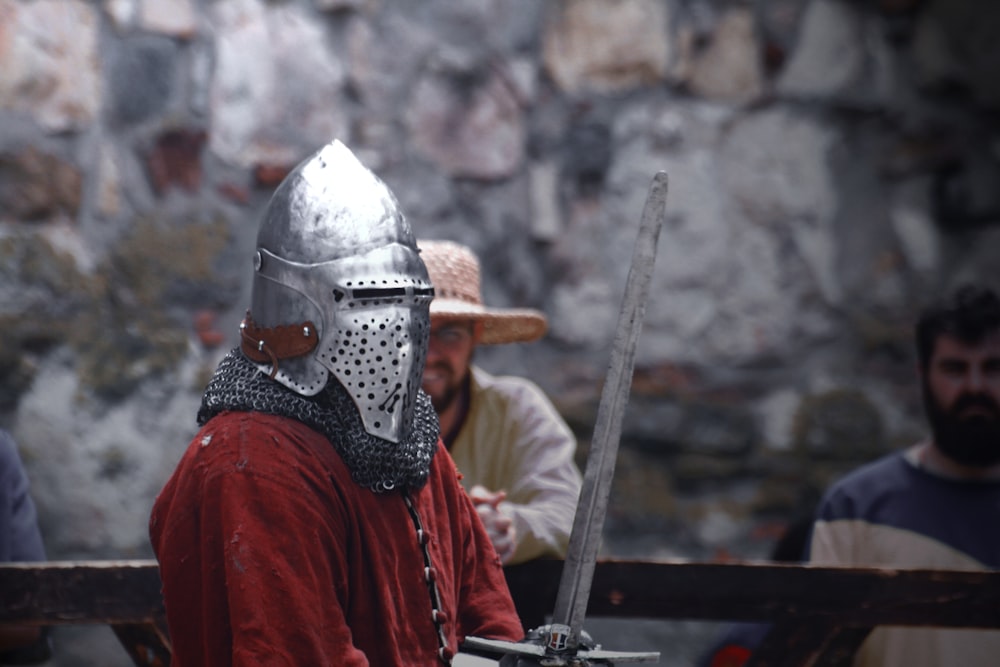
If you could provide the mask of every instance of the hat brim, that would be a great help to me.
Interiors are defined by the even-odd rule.
[[[453,299],[435,299],[430,303],[430,316],[435,319],[470,320],[482,324],[482,332],[478,343],[488,345],[521,342],[530,342],[540,339],[547,332],[547,320],[543,313],[534,309],[492,308]]]

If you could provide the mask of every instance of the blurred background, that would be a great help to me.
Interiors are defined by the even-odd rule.
[[[192,436],[201,392],[220,357],[233,346],[246,307],[258,215],[277,184],[296,163],[336,137],[392,187],[418,237],[461,240],[482,255],[486,303],[539,308],[550,318],[550,333],[539,343],[480,349],[478,362],[492,372],[526,375],[545,389],[578,434],[583,467],[642,208],[654,172],[669,172],[670,192],[605,531],[604,556],[725,561],[766,558],[787,524],[810,512],[828,482],[855,466],[920,438],[923,424],[911,342],[914,314],[927,299],[964,280],[1000,279],[1000,3],[956,0],[0,0],[0,425],[13,433],[29,471],[50,559],[151,558],[146,526],[152,501]],[[663,665],[690,665],[716,628],[703,622],[613,621],[592,633],[610,649],[663,650]],[[107,628],[56,628],[53,667],[130,664]]]

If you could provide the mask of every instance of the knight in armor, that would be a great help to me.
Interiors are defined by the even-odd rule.
[[[250,307],[241,326],[241,344],[223,359],[205,390],[197,417],[200,428],[156,500],[150,518],[150,537],[158,560],[175,667],[245,665],[448,665],[466,635],[516,641],[524,635],[504,579],[501,563],[440,439],[438,421],[428,396],[420,389],[430,330],[429,305],[434,292],[410,228],[389,188],[336,140],[301,163],[278,187],[264,212],[258,231]]]

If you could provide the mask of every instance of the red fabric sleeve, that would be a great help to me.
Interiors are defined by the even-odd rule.
[[[247,431],[248,422],[242,422],[236,442],[222,442],[235,434],[214,433],[214,440],[169,484],[169,506],[157,508],[152,517],[166,516],[171,519],[155,543],[160,564],[176,667],[200,665],[272,666],[331,665],[362,666],[370,663],[354,645],[339,601],[346,590],[344,552],[334,532],[344,517],[321,516],[300,484],[290,485],[287,477],[271,472],[260,449],[269,446],[261,434]],[[185,550],[197,549],[199,553],[189,558]],[[177,622],[183,619],[201,619],[200,623]],[[310,470],[298,470],[308,482]]]

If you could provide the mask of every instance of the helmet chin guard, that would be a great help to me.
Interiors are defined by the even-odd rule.
[[[255,347],[252,334],[244,333],[243,354],[256,362],[259,369],[301,396],[314,396],[324,389],[331,374],[349,392],[368,433],[395,443],[404,438],[412,426],[414,402],[419,391],[429,335],[429,307],[433,291],[412,233],[388,187],[358,161],[344,145],[335,140],[299,165],[279,186],[268,205],[258,232],[251,303],[253,330],[261,336]],[[304,350],[308,346],[288,343],[288,331],[308,338],[313,322],[316,330],[305,355],[276,355],[264,333],[283,332],[284,349]]]

